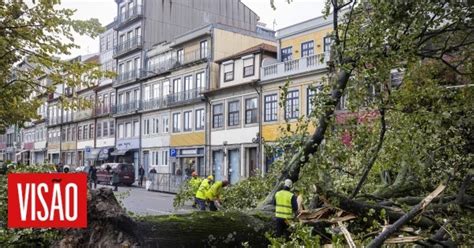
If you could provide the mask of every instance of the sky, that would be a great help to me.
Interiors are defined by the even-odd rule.
[[[257,14],[260,18],[260,22],[266,23],[268,28],[277,30],[287,26],[313,18],[322,15],[325,0],[293,0],[291,4],[287,4],[287,0],[275,0],[276,10],[273,10],[270,5],[270,0],[240,0]],[[114,0],[62,0],[61,5],[65,8],[76,9],[75,19],[81,19],[98,18],[101,24],[106,25],[113,21],[116,14],[116,4]],[[64,58],[67,58],[85,54],[94,53],[99,51],[99,43],[98,38],[94,39],[85,36],[75,35],[75,40],[82,48],[73,50],[71,55]],[[274,27],[273,23],[277,24]]]

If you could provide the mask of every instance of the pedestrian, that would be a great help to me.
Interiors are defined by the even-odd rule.
[[[208,190],[209,190],[214,179],[215,178],[211,175],[206,178],[207,179],[202,180],[198,189],[195,196],[195,200],[197,204],[199,207],[199,209],[203,211],[206,210],[206,203],[207,197],[206,195]]]
[[[152,174],[156,174],[157,172],[155,168],[153,167],[150,171],[149,173]]]
[[[145,173],[145,171],[143,167],[141,165],[138,172],[139,176],[139,186],[142,187],[143,185],[143,181]]]
[[[202,181],[202,177],[201,179],[196,172],[193,172],[191,176],[193,177],[189,180],[189,185],[193,193],[194,197],[194,201],[192,207],[195,208],[197,207],[197,203],[196,198],[195,196],[197,192]]]
[[[287,230],[288,226],[288,221],[294,218],[294,214],[297,212],[298,208],[297,199],[296,195],[291,192],[290,190],[292,186],[292,182],[289,178],[284,181],[284,185],[283,189],[277,192],[274,197],[273,202],[275,206],[276,230],[276,236],[280,237],[283,236],[288,237],[289,235]]]
[[[63,172],[66,173],[68,173],[70,169],[68,165],[65,165],[63,168]]]
[[[209,207],[210,211],[216,211],[218,210],[217,205],[221,205],[221,201],[220,196],[223,188],[229,185],[229,182],[226,180],[222,181],[218,181],[213,184],[207,192],[206,196],[209,203]]]
[[[94,185],[94,189],[96,189],[97,185],[97,167],[96,169],[95,165],[91,165],[89,168],[88,174],[89,178],[89,188],[92,188],[92,182]]]
[[[118,173],[114,168],[112,171],[112,184],[114,187],[114,191],[118,191],[118,188],[119,182],[119,180],[120,182]]]
[[[181,168],[180,170],[179,167],[176,171],[176,175],[181,176],[182,174]]]

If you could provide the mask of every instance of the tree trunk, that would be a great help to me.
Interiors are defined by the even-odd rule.
[[[123,208],[121,208],[110,189],[103,188],[96,190],[91,190],[88,199],[88,227],[84,229],[72,229],[64,230],[61,239],[55,243],[53,247],[161,247],[241,247],[242,243],[246,242],[252,247],[267,247],[268,241],[265,236],[265,232],[273,230],[273,223],[271,217],[260,213],[247,214],[239,212],[195,212],[190,214],[162,216],[149,216],[133,218],[129,217]]]

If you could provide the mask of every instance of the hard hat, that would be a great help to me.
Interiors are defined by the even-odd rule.
[[[198,176],[197,172],[193,171],[195,172],[192,172],[192,176],[195,177],[193,176]]]
[[[209,180],[214,180],[214,177],[211,175],[210,175],[206,178]]]
[[[284,182],[284,186],[290,188],[292,187],[292,183],[291,179],[286,179]]]

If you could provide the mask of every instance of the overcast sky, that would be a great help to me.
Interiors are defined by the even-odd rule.
[[[293,0],[292,4],[287,4],[287,0],[275,0],[276,10],[273,10],[270,5],[270,0],[240,0],[256,13],[260,17],[260,21],[266,23],[268,28],[273,28],[274,20],[276,30],[296,23],[322,15],[322,11],[324,4],[324,0]],[[63,7],[77,10],[75,17],[77,19],[81,19],[98,18],[101,24],[105,25],[113,21],[116,14],[116,4],[114,0],[62,0]],[[83,54],[98,52],[99,48],[99,44],[98,39],[92,39],[87,37],[76,35],[75,40],[81,47],[81,49],[74,50],[72,55],[66,57],[71,57]]]

